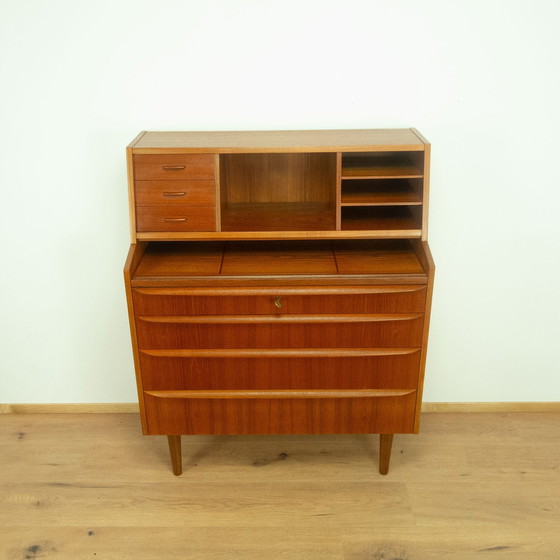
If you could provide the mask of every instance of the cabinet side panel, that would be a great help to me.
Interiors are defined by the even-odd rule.
[[[423,192],[423,204],[422,209],[423,213],[422,220],[422,240],[426,242],[428,235],[429,205],[430,168],[431,148],[430,143],[425,145],[424,162],[424,176],[423,181],[424,185]]]
[[[124,268],[124,276],[128,314],[132,346],[135,372],[139,402],[141,420],[143,433],[147,435],[148,431],[144,401],[144,394],[142,384],[141,368],[138,349],[136,328],[135,323],[135,315],[133,297],[131,283],[131,279],[143,256],[147,246],[147,242],[139,242],[141,243],[131,245],[127,257]]]
[[[128,189],[129,209],[130,227],[131,243],[136,243],[136,206],[134,182],[133,158],[132,149],[130,145],[126,150],[127,167]]]
[[[423,390],[429,333],[433,289],[435,274],[435,265],[427,242],[418,240],[413,241],[413,247],[428,276],[427,291],[426,295],[422,339],[420,365],[418,382],[417,399],[415,416],[414,433],[418,433],[420,426],[420,418],[423,394]]]

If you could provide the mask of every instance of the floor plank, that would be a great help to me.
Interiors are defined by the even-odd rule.
[[[431,413],[423,415],[421,434],[396,436],[389,475],[383,478],[377,471],[378,437],[373,435],[324,436],[297,436],[183,437],[184,475],[175,478],[171,471],[165,437],[142,437],[137,414],[0,414],[0,557],[10,560],[100,558],[108,559],[197,558],[286,558],[358,560],[401,560],[499,558],[560,558],[560,413]]]

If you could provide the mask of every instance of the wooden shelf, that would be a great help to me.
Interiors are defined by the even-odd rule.
[[[392,179],[394,180],[379,180],[343,181],[342,185],[341,206],[385,206],[408,205],[421,205],[422,201],[420,196],[408,180]]]
[[[377,179],[388,178],[423,178],[423,172],[420,163],[413,161],[406,151],[402,153],[380,154],[375,153],[369,154],[343,154],[341,175],[342,179],[366,179],[373,178]]]
[[[406,206],[387,206],[375,207],[369,206],[365,207],[361,206],[352,207],[348,206],[342,209],[342,230],[385,230],[394,232],[399,231],[407,231],[413,237],[421,235],[421,218],[414,215],[410,208]]]
[[[232,231],[326,231],[335,229],[335,209],[330,204],[307,202],[265,202],[261,203],[247,203],[229,204],[222,209],[222,232]]]

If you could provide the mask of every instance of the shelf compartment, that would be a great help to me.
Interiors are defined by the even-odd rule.
[[[329,204],[313,202],[271,202],[269,203],[245,203],[231,204],[222,207],[222,231],[226,232],[233,231],[326,231],[335,229],[336,219],[335,208]]]
[[[377,207],[373,206],[346,206],[342,208],[342,230],[384,230],[394,233],[400,231],[408,234],[413,237],[421,235],[421,212],[418,212],[421,206],[381,206]]]
[[[379,153],[342,153],[341,179],[396,178],[423,178],[423,154],[418,152],[381,152]]]
[[[422,199],[420,194],[422,185],[418,180],[396,179],[366,179],[358,181],[352,180],[343,180],[342,185],[341,206],[388,206],[411,205],[422,205]]]
[[[275,153],[273,154],[221,154],[220,159],[220,180],[222,231],[324,231],[336,229],[336,153]]]

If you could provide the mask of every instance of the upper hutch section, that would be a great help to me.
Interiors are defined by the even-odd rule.
[[[381,238],[426,238],[430,144],[414,129],[385,129],[376,130],[266,131],[228,132],[143,132],[127,147],[132,240],[240,239]]]

